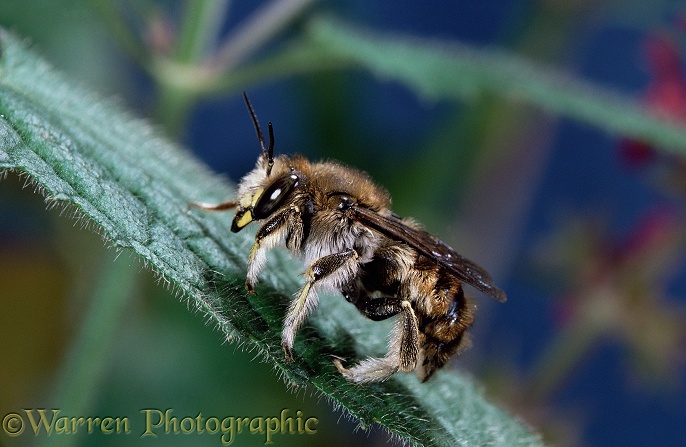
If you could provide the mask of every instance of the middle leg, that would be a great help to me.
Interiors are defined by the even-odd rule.
[[[275,246],[284,244],[291,249],[296,249],[300,246],[303,236],[303,229],[302,218],[297,208],[289,207],[278,213],[265,223],[257,232],[255,238],[255,242],[251,249],[248,259],[247,267],[246,286],[249,293],[254,293],[254,286],[257,281],[258,276],[265,266],[267,261],[266,253]]]
[[[334,289],[339,288],[346,283],[357,273],[359,256],[355,250],[350,249],[324,256],[312,263],[305,273],[306,282],[297,294],[297,298],[291,303],[284,321],[284,328],[282,334],[282,346],[287,361],[293,361],[291,352],[297,330],[316,306],[318,301],[317,289],[321,287],[328,287]]]

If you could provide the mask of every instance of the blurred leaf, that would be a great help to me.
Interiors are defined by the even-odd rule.
[[[121,108],[67,82],[21,44],[18,38],[0,31],[0,169],[12,169],[33,178],[50,202],[74,209],[117,249],[132,249],[161,277],[230,338],[258,349],[287,381],[295,385],[310,385],[355,416],[364,427],[377,422],[402,439],[415,445],[436,446],[461,445],[541,445],[537,435],[484,399],[473,383],[456,373],[443,371],[425,385],[408,375],[366,387],[346,382],[330,363],[332,354],[357,357],[353,347],[369,355],[368,345],[383,349],[387,325],[371,324],[340,298],[324,300],[311,325],[302,330],[295,344],[295,362],[285,363],[280,345],[281,323],[289,294],[297,290],[297,273],[278,257],[279,266],[264,276],[256,297],[244,295],[245,262],[251,242],[250,234],[231,235],[227,215],[188,213],[188,200],[220,200],[231,196],[234,191],[230,184],[213,174],[181,148],[159,137],[147,124],[132,117]]]
[[[686,127],[652,113],[636,101],[611,91],[535,64],[511,54],[494,50],[476,49],[457,43],[367,31],[330,19],[317,19],[310,23],[309,38],[332,58],[338,57],[372,72],[381,78],[400,82],[420,95],[432,99],[456,98],[469,99],[489,93],[498,96],[533,104],[551,112],[586,122],[616,134],[637,139],[683,156],[686,152]]]

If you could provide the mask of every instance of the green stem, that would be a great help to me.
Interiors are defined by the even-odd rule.
[[[308,42],[296,42],[269,57],[244,67],[238,68],[215,79],[211,82],[199,85],[199,93],[203,96],[214,96],[231,93],[240,88],[278,78],[283,78],[299,74],[316,72],[318,71],[344,68],[349,64],[346,60],[330,56],[327,52]]]
[[[135,289],[139,271],[122,260],[118,260],[113,263],[103,265],[101,277],[95,287],[88,311],[69,351],[56,386],[55,403],[54,407],[74,415],[82,415],[86,414],[97,389],[111,351],[109,348],[115,337],[116,332]],[[54,439],[43,436],[41,444],[66,446],[76,442],[78,438],[67,436],[59,436]]]
[[[311,22],[309,36],[332,56],[347,59],[381,78],[400,82],[421,96],[433,99],[472,99],[488,93],[515,101],[529,103],[549,112],[580,120],[613,133],[643,141],[682,156],[686,153],[686,127],[675,120],[656,115],[634,99],[528,61],[515,55],[496,51],[478,50],[454,43],[418,39],[414,37],[366,31],[329,19],[318,19]]]
[[[100,18],[105,27],[107,27],[114,39],[118,42],[119,46],[141,66],[146,70],[149,58],[147,49],[127,24],[126,21],[116,3],[109,0],[84,0]]]
[[[208,65],[215,71],[226,71],[242,62],[247,57],[265,44],[303,12],[311,4],[317,0],[274,0],[254,14],[233,32],[220,47],[215,56]]]
[[[194,64],[200,62],[204,57],[211,40],[216,39],[225,12],[228,8],[228,1],[200,0],[193,0],[188,3],[186,8],[182,27],[175,52],[175,59],[168,63],[163,63],[158,59],[152,63],[150,71],[158,86],[158,95],[153,114],[157,122],[161,124],[169,135],[178,137],[183,131],[187,116],[197,98],[196,93],[186,85],[170,82],[173,78],[173,71],[185,71]],[[194,81],[202,82],[204,78]]]
[[[210,49],[218,35],[228,9],[228,0],[190,0],[186,5],[184,20],[179,33],[175,55],[175,60],[181,63],[192,63],[201,61]]]
[[[189,113],[196,98],[193,93],[177,86],[164,83],[164,77],[157,77],[158,89],[158,93],[153,112],[154,120],[162,126],[169,136],[178,138],[183,134]]]
[[[156,78],[165,88],[161,90],[155,115],[158,122],[163,123],[172,135],[180,129],[193,101],[203,97],[216,97],[230,94],[255,84],[304,73],[343,68],[349,63],[344,59],[333,57],[310,42],[296,42],[271,56],[250,65],[215,76],[214,72],[198,67],[184,66],[168,60],[158,60],[154,69]]]

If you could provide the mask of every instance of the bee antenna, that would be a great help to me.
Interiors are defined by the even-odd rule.
[[[251,116],[262,151],[262,157],[267,158],[267,176],[270,176],[274,162],[273,158],[274,140],[274,136],[273,127],[271,122],[268,123],[269,143],[268,148],[266,147],[260,126],[256,115],[245,91],[243,91],[243,97],[249,112]]]
[[[272,122],[268,122],[269,143],[267,155],[268,161],[267,176],[269,176],[274,163],[273,157],[274,143],[274,133],[273,129]]]

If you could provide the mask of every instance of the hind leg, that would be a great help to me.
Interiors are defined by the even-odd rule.
[[[419,330],[416,316],[409,301],[401,301],[400,306],[400,317],[392,333],[388,352],[384,358],[368,358],[352,368],[345,368],[338,359],[333,361],[336,367],[347,379],[359,383],[365,383],[386,380],[398,371],[409,372],[416,368],[419,351]]]

